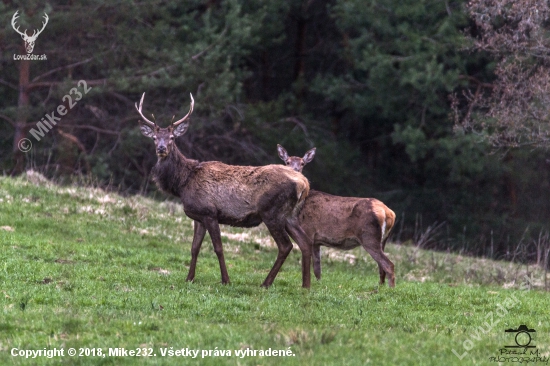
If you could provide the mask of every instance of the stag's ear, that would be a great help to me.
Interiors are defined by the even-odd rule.
[[[313,159],[315,155],[316,148],[313,148],[306,152],[306,153],[303,158],[304,165],[305,164],[310,163]]]
[[[286,163],[289,157],[287,151],[279,144],[277,144],[277,149],[279,157]]]
[[[152,128],[150,126],[143,124],[140,121],[140,129],[142,134],[147,137],[152,138],[154,137],[154,132]]]
[[[189,126],[189,122],[184,122],[176,126],[176,127],[173,131],[173,135],[176,137],[178,137],[186,133],[187,130]]]

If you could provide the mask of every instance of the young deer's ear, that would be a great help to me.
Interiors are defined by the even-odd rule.
[[[304,164],[306,164],[312,161],[315,155],[316,148],[313,148],[306,152],[306,153],[303,158]]]
[[[184,122],[176,126],[176,127],[173,131],[173,135],[176,137],[178,137],[186,133],[187,130],[189,126],[189,122]]]
[[[279,144],[277,144],[277,149],[279,157],[286,163],[289,157],[287,151]]]
[[[154,137],[154,132],[152,128],[147,125],[143,124],[140,121],[140,129],[142,134],[147,137],[152,138]]]

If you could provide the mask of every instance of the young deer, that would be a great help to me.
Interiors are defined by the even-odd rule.
[[[309,191],[309,182],[303,175],[288,168],[277,165],[271,165],[259,167],[227,165],[217,161],[201,162],[186,158],[179,150],[173,140],[186,132],[189,125],[188,118],[193,111],[194,101],[192,95],[190,109],[187,115],[166,128],[161,128],[144,116],[142,112],[144,93],[136,109],[141,116],[140,127],[142,134],[154,140],[158,160],[152,171],[153,178],[160,189],[180,198],[187,216],[194,220],[194,233],[191,251],[191,262],[187,281],[194,281],[197,259],[206,230],[211,237],[214,249],[219,261],[222,283],[230,283],[225,263],[219,225],[224,224],[240,227],[252,227],[264,222],[278,247],[277,259],[262,286],[269,287],[273,282],[284,261],[293,248],[289,236],[296,241],[302,252],[302,271],[303,287],[310,288],[310,241],[298,224],[297,214]]]
[[[389,286],[393,288],[395,284],[394,265],[384,253],[385,245],[391,230],[395,222],[395,213],[380,201],[373,198],[359,198],[334,196],[320,191],[311,190],[299,215],[299,224],[313,243],[313,261],[314,273],[317,279],[321,278],[320,245],[345,250],[352,249],[360,245],[370,254],[377,263],[379,268],[380,284],[384,284],[386,275],[389,277]],[[279,157],[290,167],[300,173],[305,165],[311,162],[315,155],[315,148],[308,151],[303,158],[294,156],[290,157],[287,152],[281,145],[277,145]]]

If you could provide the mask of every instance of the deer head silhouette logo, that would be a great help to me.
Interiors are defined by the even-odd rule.
[[[12,18],[11,24],[14,30],[21,35],[25,43],[25,48],[27,53],[31,54],[34,48],[35,42],[39,34],[43,31],[47,24],[49,19],[46,13],[44,13],[44,20],[45,20],[42,24],[42,29],[40,30],[34,29],[32,36],[27,35],[27,28],[24,32],[19,31],[19,26],[16,27],[16,20],[18,17],[18,11],[16,11]]]

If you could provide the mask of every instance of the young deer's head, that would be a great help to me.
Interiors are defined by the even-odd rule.
[[[189,121],[186,121],[193,111],[194,105],[194,99],[190,93],[191,98],[190,111],[181,119],[172,123],[168,128],[161,128],[154,122],[147,119],[142,112],[142,106],[145,93],[143,93],[139,106],[135,105],[136,109],[144,121],[139,121],[141,133],[145,136],[153,139],[155,143],[156,151],[157,156],[161,159],[165,159],[174,148],[175,148],[174,139],[184,134],[187,130],[189,125]]]
[[[277,147],[279,157],[284,161],[286,165],[290,167],[294,170],[301,173],[304,166],[308,163],[312,161],[315,155],[316,148],[313,148],[306,152],[303,158],[298,157],[294,156],[289,157],[287,152],[282,146],[278,144]]]

